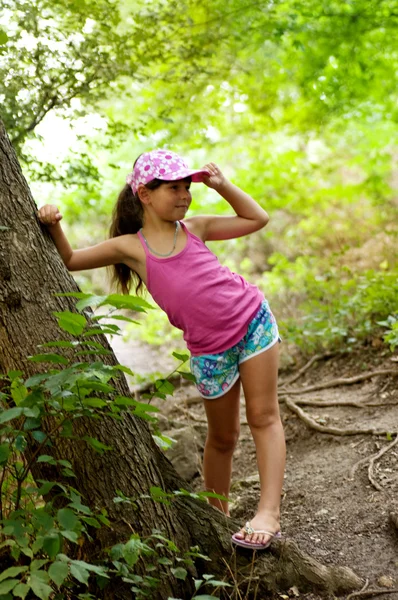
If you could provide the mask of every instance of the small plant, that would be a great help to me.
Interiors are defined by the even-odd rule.
[[[384,341],[390,346],[390,350],[393,352],[398,345],[398,315],[389,315],[385,321],[379,321],[378,324],[382,326],[388,328],[383,337]]]
[[[111,304],[112,314],[96,316],[89,320],[82,314],[67,312],[54,313],[61,328],[70,334],[71,339],[48,342],[40,346],[40,353],[29,357],[32,362],[51,365],[48,370],[25,379],[21,371],[15,370],[0,376],[0,551],[3,569],[0,575],[0,597],[5,600],[32,596],[45,600],[66,597],[72,590],[76,598],[87,600],[94,597],[81,589],[88,586],[90,577],[95,577],[97,586],[104,587],[111,578],[121,578],[139,598],[153,597],[153,591],[158,583],[158,568],[170,568],[174,577],[185,579],[194,556],[207,560],[195,550],[180,556],[177,548],[158,531],[142,541],[135,533],[128,541],[110,548],[107,556],[99,556],[95,563],[76,559],[77,550],[84,542],[92,540],[90,531],[111,526],[106,509],[91,509],[74,486],[75,474],[70,460],[52,457],[52,449],[58,438],[76,439],[72,423],[81,418],[107,418],[121,419],[124,411],[146,420],[153,429],[156,441],[165,448],[173,442],[158,431],[156,413],[160,410],[149,403],[155,395],[163,399],[175,389],[167,377],[156,381],[154,392],[147,396],[148,402],[141,402],[130,396],[120,396],[112,383],[123,372],[134,376],[130,369],[121,365],[109,366],[98,360],[92,363],[81,362],[87,355],[104,356],[111,352],[91,338],[98,333],[120,334],[118,325],[98,324],[103,319],[133,319],[113,313],[115,308],[134,308],[141,311],[148,309],[144,300],[124,296],[90,297],[86,294],[79,294],[78,308],[83,311],[90,303]],[[205,499],[207,493],[192,494],[184,489],[168,494],[157,488],[152,488],[148,494],[141,497],[167,503],[171,498],[183,495]],[[98,453],[106,452],[111,446],[85,434],[81,439]],[[181,369],[188,358],[186,354],[173,353],[179,364],[173,372],[191,380],[191,374]],[[31,469],[39,463],[48,467],[48,479],[33,480]],[[135,567],[142,558],[151,559],[145,563],[144,575],[137,573]],[[114,501],[135,502],[120,495]]]

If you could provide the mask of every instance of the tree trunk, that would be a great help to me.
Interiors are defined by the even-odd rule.
[[[94,543],[84,551],[93,553],[118,541],[126,541],[133,531],[141,535],[150,534],[153,528],[159,529],[184,552],[197,545],[213,562],[198,561],[191,575],[196,576],[208,572],[231,582],[246,578],[252,567],[252,554],[244,550],[232,551],[230,539],[231,532],[237,529],[237,524],[206,504],[188,497],[175,497],[168,506],[141,497],[154,485],[168,492],[182,488],[188,489],[188,484],[181,479],[165,456],[154,443],[147,423],[124,412],[123,420],[103,419],[79,419],[74,424],[76,436],[89,435],[113,447],[100,455],[84,442],[77,443],[65,438],[58,442],[51,451],[55,458],[66,458],[72,463],[76,478],[73,484],[91,508],[107,508],[112,527],[94,531]],[[78,287],[66,269],[49,236],[36,217],[37,209],[5,131],[0,122],[0,225],[9,229],[0,228],[0,374],[16,368],[28,376],[38,372],[37,364],[27,360],[27,356],[37,353],[37,344],[64,338],[51,312],[74,309],[71,299],[53,296],[57,292],[78,291]],[[255,564],[252,581],[260,593],[296,585],[301,590],[315,590],[336,593],[358,588],[362,584],[356,575],[344,567],[325,567],[301,552],[294,541],[274,542],[270,552],[261,554]],[[193,592],[193,579],[190,575],[183,583],[169,573],[156,598],[189,598]],[[136,508],[127,504],[117,504],[112,502],[117,490],[121,490],[125,496],[136,498]],[[115,386],[121,395],[130,395],[125,378],[116,381]],[[110,597],[130,598],[133,594],[125,588],[119,591],[113,587]],[[100,359],[109,364],[118,364],[113,354],[108,357],[92,357],[92,361]],[[34,476],[39,479],[45,471],[41,462],[35,466]],[[109,349],[106,338],[100,335],[97,340]]]

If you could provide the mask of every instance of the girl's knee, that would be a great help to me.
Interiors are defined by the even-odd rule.
[[[247,420],[248,424],[251,429],[264,429],[273,426],[281,424],[280,414],[278,405],[274,408],[260,407],[257,409],[247,409]]]
[[[210,447],[219,452],[224,453],[233,452],[236,446],[239,436],[239,429],[224,433],[216,432],[208,432],[206,443],[206,447]]]

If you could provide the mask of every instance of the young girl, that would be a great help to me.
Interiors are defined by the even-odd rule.
[[[280,503],[285,461],[285,445],[277,398],[278,346],[278,329],[267,302],[258,288],[221,265],[204,243],[209,240],[224,240],[246,235],[265,227],[269,216],[252,198],[225,178],[216,164],[210,162],[201,170],[190,170],[180,156],[167,150],[155,150],[139,155],[114,208],[110,239],[89,248],[72,250],[58,222],[63,218],[55,205],[46,205],[39,210],[39,220],[46,225],[68,270],[75,271],[113,265],[113,279],[125,294],[129,292],[133,280],[138,291],[143,281],[154,299],[167,314],[171,323],[182,330],[191,356],[191,369],[196,378],[198,390],[203,398],[208,422],[208,433],[205,447],[203,469],[206,488],[228,498],[230,487],[233,452],[238,439],[240,423],[239,412],[241,383],[245,394],[247,420],[255,443],[261,490],[259,505],[253,519],[231,537],[234,543],[248,548],[263,549],[269,546],[273,538],[280,535]],[[219,193],[235,211],[235,216],[196,216],[185,219],[191,200],[190,182],[202,182]],[[227,502],[211,498],[211,503],[229,515]]]

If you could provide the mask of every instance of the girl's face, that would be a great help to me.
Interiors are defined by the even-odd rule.
[[[190,189],[190,178],[174,181],[162,183],[158,188],[150,191],[150,200],[149,204],[157,215],[162,219],[175,221],[184,218],[192,200]]]

